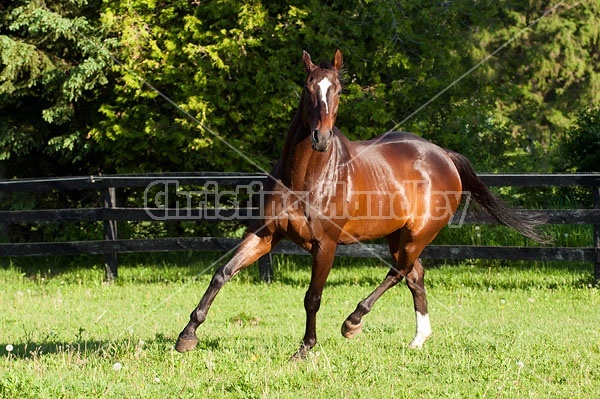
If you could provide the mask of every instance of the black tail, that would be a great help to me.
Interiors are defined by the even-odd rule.
[[[510,208],[492,193],[479,178],[475,173],[469,160],[464,156],[460,154],[449,150],[445,150],[450,157],[457,169],[459,173],[464,191],[470,192],[472,198],[500,223],[514,229],[522,235],[542,244],[550,244],[552,240],[536,231],[537,226],[544,224],[546,219],[542,216],[532,216],[531,213],[524,213]]]

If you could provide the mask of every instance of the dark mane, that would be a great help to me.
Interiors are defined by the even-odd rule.
[[[329,61],[321,61],[319,65],[320,68],[329,70],[333,69],[333,64]]]

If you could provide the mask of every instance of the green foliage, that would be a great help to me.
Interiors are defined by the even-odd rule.
[[[339,127],[353,139],[368,139],[391,128],[435,96],[489,54],[514,36],[545,11],[540,4],[503,3],[458,1],[449,3],[347,1],[330,4],[314,1],[290,3],[230,0],[204,3],[191,9],[187,1],[152,3],[136,0],[125,4],[107,1],[102,18],[109,30],[120,32],[122,65],[114,67],[119,77],[108,102],[100,109],[105,117],[91,135],[109,156],[107,160],[117,170],[256,170],[257,166],[249,163],[218,139],[224,139],[267,171],[277,156],[298,98],[303,74],[299,59],[303,47],[319,58],[329,58],[337,46],[343,50],[348,71],[338,122]],[[597,6],[591,1],[561,7],[515,40],[500,55],[467,76],[440,97],[400,126],[471,157],[480,170],[545,170],[547,155],[569,122],[569,116],[578,105],[598,101],[595,86],[586,84],[599,80],[595,62],[577,62],[592,59],[597,28]],[[142,82],[144,78],[195,118],[189,119]]]
[[[0,24],[0,106],[5,111],[0,118],[0,160],[12,160],[7,173],[12,176],[39,175],[56,163],[71,174],[93,171],[114,172],[201,170],[269,170],[276,159],[298,100],[303,74],[300,59],[302,49],[308,49],[316,59],[329,58],[337,47],[342,48],[347,69],[338,125],[352,139],[368,139],[393,128],[415,132],[443,146],[463,152],[483,171],[549,171],[553,155],[578,110],[600,104],[600,73],[596,56],[600,30],[600,6],[593,0],[563,2],[545,17],[537,19],[554,6],[551,2],[481,1],[426,2],[418,1],[345,1],[328,4],[314,0],[285,2],[227,0],[202,2],[172,1],[23,0],[4,7]],[[502,50],[471,73],[464,74],[501,46]],[[253,161],[248,163],[233,147]]]
[[[86,165],[92,168],[98,168],[87,140],[89,125],[95,117],[94,102],[109,81],[107,70],[112,62],[110,52],[116,44],[115,39],[105,39],[97,17],[98,7],[97,1],[90,4],[85,0],[55,1],[32,0],[16,2],[0,20],[0,106],[4,111],[0,117],[0,160],[10,161],[7,173],[19,175],[61,173],[55,164],[66,165],[67,170]],[[32,157],[39,162],[33,165],[26,165]]]
[[[270,170],[277,158],[300,95],[304,73],[300,61],[302,49],[310,51],[315,60],[330,58],[337,47],[342,49],[347,70],[337,124],[351,139],[368,139],[391,129],[410,131],[470,157],[478,171],[597,170],[591,121],[582,119],[570,128],[579,110],[600,107],[600,74],[596,48],[600,39],[600,3],[594,0],[566,1],[556,7],[549,1],[458,1],[446,2],[349,0],[327,3],[314,0],[289,2],[225,0],[204,2],[140,0],[20,0],[0,7],[0,178],[98,173],[217,170],[228,171]],[[140,225],[126,226],[123,234],[169,234],[174,230],[198,234],[214,231],[197,225],[159,226],[154,230]],[[235,228],[219,225],[221,234],[240,234]],[[500,51],[470,73],[466,73],[500,47]],[[512,191],[513,200],[532,198]],[[35,198],[37,205],[48,203],[48,198]]]
[[[598,41],[600,37],[600,3],[591,0],[580,2],[564,2],[528,30],[520,31],[555,5],[544,2],[532,2],[529,9],[521,6],[522,2],[507,2],[480,35],[481,45],[489,49],[498,46],[515,35],[520,36],[483,68],[496,86],[497,97],[495,115],[500,120],[507,121],[511,131],[511,139],[520,145],[513,147],[508,155],[514,165],[508,170],[523,171],[531,170],[545,171],[551,168],[553,152],[564,138],[566,131],[580,110],[600,103],[600,68],[596,59]]]
[[[591,110],[586,110],[580,113],[574,125],[567,132],[566,140],[561,144],[560,151],[560,158],[558,168],[562,170],[585,172],[600,171],[600,108],[596,108]]]

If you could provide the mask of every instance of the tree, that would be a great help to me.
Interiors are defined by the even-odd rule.
[[[508,1],[499,6],[497,12],[476,36],[481,46],[489,51],[516,37],[507,47],[481,69],[495,85],[495,105],[494,115],[510,129],[510,140],[519,144],[510,155],[510,170],[548,170],[551,166],[552,154],[563,139],[572,122],[576,119],[579,110],[600,105],[600,64],[599,59],[600,27],[600,3],[594,0],[556,2],[536,1],[527,3]],[[523,29],[532,24],[531,29]]]
[[[0,25],[0,149],[0,162],[5,161],[6,175],[37,176],[60,174],[87,173],[98,169],[98,161],[87,137],[89,127],[97,120],[96,102],[109,82],[108,69],[111,63],[110,51],[117,42],[113,39],[104,39],[97,18],[100,7],[99,1],[75,0],[63,1],[45,0],[18,1],[10,6],[2,6]]]
[[[561,155],[557,166],[559,170],[578,172],[596,172],[600,171],[600,108],[581,111],[578,116],[576,123],[567,130],[566,138],[561,144],[559,150]]]
[[[415,0],[402,3],[350,1],[329,5],[316,1],[290,3],[230,0],[204,3],[190,10],[188,1],[153,3],[138,0],[125,3],[109,1],[104,11],[102,23],[114,32],[121,32],[120,63],[114,70],[120,75],[109,98],[101,108],[104,118],[91,133],[92,138],[108,155],[109,162],[119,171],[216,169],[221,170],[267,170],[276,158],[299,97],[303,75],[300,59],[302,49],[307,49],[317,57],[329,57],[340,46],[350,67],[339,119],[341,129],[354,139],[371,138],[388,130],[401,118],[428,100],[463,71],[470,43],[464,39],[470,28],[462,22],[470,3],[462,2],[455,7],[444,4],[424,4]],[[480,146],[482,134],[454,139],[454,131],[444,131],[442,118],[458,108],[462,115],[473,115],[471,129],[490,118],[491,105],[480,100],[464,100],[464,90],[470,91],[476,80],[469,76],[448,102],[437,102],[406,125],[429,138],[463,149]],[[220,137],[255,161],[250,164],[221,142]],[[503,142],[487,129],[484,141]],[[181,110],[161,98],[161,93],[169,97]],[[495,145],[496,152],[501,153],[502,146]]]
[[[0,153],[22,177],[24,169],[15,165],[63,165],[52,173],[93,171],[116,172],[204,170],[268,170],[277,158],[300,93],[303,73],[299,58],[304,48],[316,58],[329,58],[338,47],[342,49],[348,70],[337,124],[351,139],[368,139],[393,128],[415,132],[447,148],[457,150],[471,158],[479,170],[549,170],[548,155],[563,138],[576,109],[599,105],[600,79],[598,56],[600,6],[595,0],[565,1],[555,8],[550,1],[457,1],[448,2],[343,0],[329,4],[314,0],[279,2],[230,0],[195,2],[187,0],[74,1],[29,0],[7,8],[0,29],[2,68],[0,72],[0,98],[2,135]],[[464,74],[501,46],[503,50],[470,73]],[[548,11],[552,10],[529,29],[523,29]],[[43,175],[42,166],[28,174]]]

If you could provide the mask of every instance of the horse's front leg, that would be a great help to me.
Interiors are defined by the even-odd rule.
[[[225,265],[220,268],[215,272],[208,288],[197,306],[191,314],[189,322],[180,334],[175,347],[178,352],[186,352],[195,348],[198,343],[198,339],[196,336],[196,330],[205,320],[209,309],[212,303],[219,291],[227,282],[232,277],[242,269],[252,264],[263,255],[268,253],[278,240],[271,235],[268,235],[260,237],[253,233],[247,233],[232,259]]]
[[[301,359],[306,357],[308,353],[317,343],[316,330],[316,316],[320,306],[323,289],[334,261],[337,244],[333,242],[322,242],[318,244],[314,244],[312,252],[313,257],[313,261],[310,285],[306,293],[304,300],[304,305],[306,313],[306,325],[304,337],[299,348],[292,357],[292,359]]]

